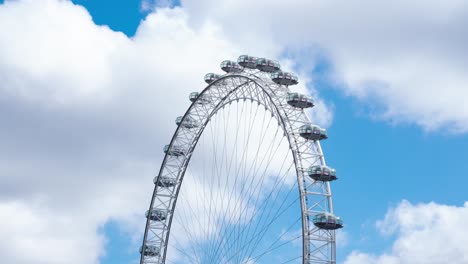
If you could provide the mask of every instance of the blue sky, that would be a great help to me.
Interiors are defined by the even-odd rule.
[[[459,209],[467,200],[468,142],[466,108],[459,100],[466,97],[466,82],[459,72],[466,70],[466,65],[451,57],[456,50],[445,53],[440,50],[449,50],[442,41],[430,41],[417,56],[418,66],[434,61],[447,65],[445,73],[430,65],[420,73],[407,58],[413,55],[414,47],[409,47],[400,53],[396,52],[401,43],[397,41],[383,52],[375,50],[378,45],[348,50],[335,43],[333,36],[313,44],[286,42],[268,48],[267,53],[276,54],[284,60],[298,61],[293,67],[310,81],[309,85],[327,106],[333,117],[328,122],[329,139],[322,144],[328,164],[337,169],[339,180],[332,184],[335,210],[345,221],[346,243],[338,249],[338,260],[341,264],[354,252],[360,252],[375,257],[383,254],[399,256],[391,247],[413,231],[402,228],[388,236],[382,235],[376,222],[383,219],[391,208],[401,208],[402,200],[408,200],[413,206],[426,205],[433,201],[439,206],[447,205]],[[152,11],[142,9],[140,0],[120,1],[106,1],[74,0],[73,3],[84,6],[91,16],[94,23],[107,26],[113,31],[120,31],[129,37],[133,37],[140,24]],[[98,258],[101,264],[122,264],[135,263],[139,256],[132,228],[126,227],[125,217],[116,214],[99,221],[97,233],[105,235],[105,255]],[[159,167],[160,143],[149,138],[156,128],[149,127],[147,132],[134,131],[130,128],[115,136],[117,143],[120,136],[131,138],[127,143],[133,154],[149,164],[141,165],[141,172],[151,179],[151,170],[156,171]],[[213,31],[216,36],[223,39],[213,47],[232,47],[225,43],[233,43],[233,38],[229,32],[239,37],[239,45],[231,50],[249,53],[260,49],[248,47],[250,35],[239,36],[240,29],[233,26],[231,31],[229,22],[223,21]],[[84,108],[63,107],[67,99],[57,88],[56,97],[64,100],[57,109],[63,112],[63,116],[55,116],[50,123],[61,120],[65,127],[70,121],[70,130],[63,129],[69,137],[74,125],[87,124]],[[203,32],[201,22],[208,15],[187,3],[187,10],[192,10],[190,19],[184,20],[194,32]],[[99,119],[92,119],[91,128],[113,128],[124,119],[115,118],[105,110],[110,121],[100,125]],[[165,119],[149,119],[165,125],[172,121],[173,117],[161,104],[150,110],[151,114],[168,115]],[[168,23],[169,31],[159,31],[170,35],[174,26],[165,20],[156,20],[145,29],[150,31],[159,25]],[[409,78],[399,71],[396,77],[381,72],[389,68],[415,73]],[[128,128],[140,122],[137,110],[127,113],[131,122]],[[33,94],[28,100],[20,101],[28,106],[43,107]],[[125,146],[114,145],[112,135],[109,140],[111,147],[109,151],[126,152]],[[53,108],[44,107],[45,111],[38,114],[38,121],[53,112]],[[115,82],[136,82],[148,77],[142,75],[140,79],[123,78]],[[7,177],[4,186],[23,187]],[[416,21],[413,26],[418,29],[415,37],[426,38],[419,30],[420,23]],[[142,190],[148,198],[153,185],[149,184]],[[19,127],[28,124],[13,119],[8,122]],[[303,48],[307,54],[312,54],[313,59],[299,57]],[[170,132],[163,131],[158,137],[169,140]],[[196,72],[209,72],[213,69],[198,66]],[[361,42],[350,42],[349,46],[370,43],[367,38]],[[396,216],[388,221],[400,221],[398,213],[407,213],[396,209]],[[0,78],[6,83],[13,78],[4,73]],[[167,83],[161,82],[164,87],[170,86],[171,73],[165,72],[169,79]],[[367,263],[383,264],[390,263],[379,259]],[[213,14],[213,21],[222,21],[221,15]],[[460,28],[459,20],[454,22],[454,33]],[[0,133],[7,140],[16,140],[13,136]],[[49,74],[39,75],[41,81],[50,78]],[[270,42],[268,36],[255,43]],[[4,201],[14,201],[16,196],[6,197]],[[203,88],[203,83],[196,83],[193,87]],[[0,95],[11,95],[6,88]],[[96,109],[107,109],[103,102]],[[123,38],[115,38],[115,42],[126,42]],[[412,81],[423,76],[424,82]],[[156,41],[165,42],[164,38],[159,39],[151,35]],[[293,35],[297,39],[305,30]],[[370,38],[376,38],[368,27]],[[136,140],[142,138],[148,138],[144,143]],[[121,104],[109,109],[119,110]],[[192,71],[189,66],[180,71]],[[409,257],[398,263],[408,263]],[[437,84],[439,88],[430,86],[431,82]],[[109,157],[109,168],[114,168]],[[181,113],[186,110],[182,107],[177,111]],[[5,102],[2,108],[10,109]],[[128,215],[134,215],[135,211],[129,211]],[[142,186],[135,183],[134,188]],[[348,32],[354,32],[351,26]],[[462,13],[461,18],[468,17]],[[439,86],[446,83],[447,87]]]
[[[72,3],[84,6],[91,14],[95,23],[99,25],[106,25],[116,31],[121,31],[129,36],[133,36],[141,20],[145,18],[146,12],[141,11],[141,1],[137,0],[123,1],[106,1],[79,0]]]

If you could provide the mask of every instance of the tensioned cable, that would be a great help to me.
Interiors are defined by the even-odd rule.
[[[284,231],[283,231],[282,235],[277,238],[274,242],[270,244],[264,252],[260,254],[253,257],[252,258],[250,254],[247,259],[251,259],[254,261],[258,260],[259,259],[273,250],[277,248],[276,247],[275,244],[283,238],[302,218],[302,216],[298,217],[296,221],[295,221]],[[284,240],[284,241],[288,242],[292,242],[290,241],[296,239],[294,238],[289,240]]]
[[[252,218],[256,215],[252,215],[251,219],[248,221],[251,222]],[[262,178],[261,176],[261,179],[263,179],[265,175],[265,173]],[[260,194],[260,192],[256,192],[257,194]],[[269,196],[271,196],[272,192],[271,194],[271,191]],[[259,210],[257,210],[256,212],[257,214]],[[255,192],[251,192],[251,193],[255,193]],[[257,198],[256,200],[258,200]]]
[[[240,216],[241,216],[246,214],[244,214],[245,210],[243,210],[240,212]],[[254,165],[255,164],[257,159],[258,159],[258,157],[259,156],[257,152],[257,155],[256,155],[256,160],[254,160]],[[263,133],[261,132],[261,135],[263,135]],[[262,140],[264,137],[262,137]],[[227,232],[227,230],[224,231]],[[230,237],[228,238],[230,240]],[[254,177],[252,177],[253,179]],[[244,209],[246,209],[244,208]],[[270,122],[269,122],[270,123]],[[269,127],[269,126],[268,127]],[[262,129],[263,130],[263,129]],[[252,184],[251,184],[252,185]],[[231,231],[232,231],[232,230]],[[232,232],[231,232],[232,233]]]
[[[212,124],[215,123],[217,123],[215,118],[213,121],[212,119]],[[187,215],[187,213],[186,212],[182,212],[182,214]],[[213,139],[212,142],[214,142],[217,140]],[[194,218],[192,217],[183,217],[186,218]],[[215,144],[213,148],[214,148],[215,150],[216,146]],[[207,174],[204,171],[203,175]],[[217,152],[215,151],[217,150],[213,151],[213,153]],[[212,137],[213,135],[215,133],[212,133]],[[212,185],[212,181],[210,181],[211,183]],[[211,201],[214,199],[210,199]],[[182,197],[184,196],[182,195],[181,195]],[[205,199],[204,199],[205,201],[207,200]],[[191,210],[192,212],[194,211],[192,210]],[[190,205],[190,203],[188,204]],[[188,207],[190,208],[192,207]],[[202,140],[203,142],[203,139]],[[211,222],[211,219],[210,220]]]
[[[244,130],[244,134],[248,135],[244,138],[245,142],[243,143],[244,147],[244,150],[240,159],[240,165],[236,171],[236,177],[234,178],[238,179],[243,167],[244,161],[248,159],[246,154],[249,148],[249,144],[252,128],[253,130],[255,118],[251,118],[256,116],[258,112],[258,107],[255,112],[256,112],[255,115],[250,114],[249,116],[249,120],[245,119]],[[237,200],[233,210],[235,211],[237,209],[239,204],[239,200]],[[241,196],[243,191],[244,190],[241,190]],[[250,110],[252,111],[252,107]],[[232,187],[237,187],[235,186],[234,186]]]
[[[240,211],[240,216],[242,216],[245,211],[245,210]],[[230,238],[228,240],[231,240]],[[237,208],[237,207],[236,207]],[[244,209],[245,209],[245,208]],[[232,231],[232,230],[231,230]],[[231,232],[232,233],[232,232]]]
[[[281,213],[283,213],[288,210],[290,206],[296,203],[299,198],[298,198],[295,200],[286,207]],[[236,252],[235,254],[230,256],[225,262],[221,262],[224,263],[228,263],[229,261],[230,260],[238,254],[240,252]],[[273,222],[272,220],[267,226],[267,229]],[[240,249],[242,250],[246,245],[245,245]],[[252,237],[253,240],[256,237]],[[263,232],[263,230],[266,230],[264,229],[262,229],[262,231]],[[262,235],[263,238],[263,234],[265,233],[262,233]]]
[[[272,118],[271,117],[267,125],[265,129],[264,123],[265,125],[265,117],[266,113],[264,113],[263,120],[263,125],[260,134],[262,136],[260,141],[260,145],[264,138],[263,135],[264,135],[264,131],[262,130],[268,130],[269,127],[271,123]],[[222,243],[222,241],[221,240],[217,248],[217,250],[218,252],[220,247],[219,247]],[[218,238],[226,233],[222,234],[220,232]],[[258,158],[258,149],[257,152],[255,156]],[[221,229],[223,230],[223,226],[224,227],[223,225]],[[232,192],[229,194],[232,195]],[[229,209],[229,205],[228,203],[228,207]],[[227,231],[226,229],[225,232]],[[227,212],[226,210],[225,212]],[[229,176],[229,173],[228,174]]]
[[[253,146],[249,143],[259,107],[255,108],[255,114],[251,103],[247,111],[247,117],[239,115],[239,104],[244,109],[246,103],[237,103],[235,112],[236,128],[234,146],[228,146],[227,133],[229,126],[231,107],[226,111],[222,109],[214,115],[208,124],[210,133],[203,133],[197,145],[206,144],[204,136],[211,136],[210,149],[212,166],[206,171],[206,159],[202,158],[202,180],[196,172],[192,173],[191,165],[187,169],[188,175],[194,178],[195,184],[208,184],[209,188],[203,188],[192,197],[194,201],[188,201],[186,196],[180,193],[188,210],[178,210],[174,216],[185,229],[190,226],[199,226],[205,237],[201,242],[191,230],[184,230],[190,238],[191,252],[196,251],[195,255],[202,255],[196,262],[201,264],[205,260],[219,264],[228,257],[220,253],[236,253],[230,250],[225,252],[227,245],[234,246],[234,250],[242,249],[243,255],[235,254],[236,263],[250,258],[258,244],[258,237],[262,237],[275,220],[274,216],[271,222],[270,215],[276,216],[289,209],[289,207],[283,208],[285,200],[276,211],[272,211],[273,207],[269,206],[273,201],[272,197],[277,188],[282,189],[285,184],[285,177],[289,172],[294,163],[285,171],[284,175],[280,177],[286,160],[284,158],[278,176],[274,177],[273,187],[265,188],[267,176],[271,174],[269,168],[273,159],[284,138],[276,140],[277,129],[274,139],[265,152],[263,148],[260,157],[259,153],[265,136],[261,137],[253,159],[248,155],[249,151]],[[264,135],[264,132],[268,132],[269,124],[274,118],[269,118],[267,126],[265,118],[267,111],[264,111],[259,135]],[[207,214],[208,226],[202,227],[203,223],[195,213],[199,212],[202,207]],[[226,242],[226,235],[234,231],[235,236],[233,240]],[[226,216],[237,217],[237,223],[233,226]],[[198,146],[193,153],[195,158],[200,150],[208,150],[204,147]],[[238,135],[241,121],[242,119],[243,137]],[[246,213],[252,203],[255,209],[253,213]],[[196,204],[196,211],[190,206],[191,202]],[[236,194],[244,199],[236,199],[232,197]],[[270,252],[268,246],[265,252],[259,252],[266,254]],[[244,145],[243,150],[238,151],[240,145]],[[204,254],[196,250],[208,250]],[[290,156],[290,151],[286,151],[286,157]],[[261,218],[254,220],[259,213]],[[239,139],[244,143],[237,144]],[[233,200],[235,204],[233,208],[231,205]],[[231,177],[232,170],[235,176]],[[247,223],[247,228],[242,227]],[[295,182],[293,187],[297,188]]]

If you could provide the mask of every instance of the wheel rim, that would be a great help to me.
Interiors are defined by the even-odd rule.
[[[318,228],[312,222],[313,216],[322,213],[333,213],[332,196],[329,182],[315,181],[307,176],[307,168],[312,165],[325,165],[325,161],[319,141],[307,140],[300,136],[299,129],[304,124],[310,123],[303,109],[289,105],[286,100],[290,91],[287,86],[276,84],[268,79],[269,75],[258,71],[245,69],[242,73],[228,73],[208,85],[193,102],[185,114],[183,119],[194,119],[201,126],[188,128],[179,124],[168,148],[185,147],[183,155],[176,155],[166,154],[157,177],[156,182],[160,179],[172,179],[177,183],[172,186],[162,186],[156,183],[149,210],[166,210],[168,214],[167,218],[162,221],[147,220],[142,247],[156,247],[159,251],[156,256],[141,254],[140,263],[166,263],[166,259],[171,228],[177,202],[186,171],[198,142],[209,122],[217,113],[227,105],[243,100],[250,100],[263,106],[278,123],[287,140],[293,161],[299,193],[300,209],[302,248],[301,263],[335,263],[335,231]]]

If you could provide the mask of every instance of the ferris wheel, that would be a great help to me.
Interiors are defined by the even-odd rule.
[[[235,61],[226,60],[221,63],[221,68],[226,74],[207,73],[204,79],[208,86],[200,92],[194,92],[189,95],[191,104],[185,114],[175,119],[177,127],[171,141],[164,148],[165,155],[159,173],[154,179],[154,189],[149,208],[145,215],[147,220],[140,255],[140,264],[189,263],[242,264],[265,263],[336,263],[335,231],[343,226],[342,220],[334,214],[330,183],[337,179],[336,171],[326,165],[320,142],[328,137],[325,129],[311,123],[306,113],[315,105],[313,99],[306,95],[291,91],[289,87],[298,84],[298,76],[281,70],[279,63],[268,59],[242,55]]]

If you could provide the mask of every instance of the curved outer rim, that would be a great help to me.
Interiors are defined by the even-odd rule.
[[[185,113],[181,122],[187,117],[196,106],[202,96],[207,94],[219,84],[225,81],[236,78],[245,80],[245,82],[228,91],[207,115],[205,120],[191,142],[188,153],[183,156],[184,158],[177,174],[177,181],[175,193],[171,198],[174,202],[170,202],[170,208],[168,216],[169,222],[166,226],[166,230],[162,230],[162,238],[158,249],[164,253],[159,255],[157,261],[145,261],[145,256],[141,253],[140,263],[156,263],[160,264],[165,263],[168,242],[173,216],[175,209],[179,192],[181,187],[187,166],[200,137],[211,118],[220,109],[235,100],[246,99],[256,101],[270,111],[276,118],[288,140],[293,156],[296,170],[302,215],[303,247],[303,263],[312,263],[310,244],[311,240],[310,236],[312,231],[319,232],[324,230],[317,230],[309,220],[309,216],[314,214],[317,203],[310,207],[308,205],[307,197],[321,195],[322,201],[326,203],[326,211],[333,214],[332,196],[329,182],[321,182],[325,190],[322,194],[316,193],[308,192],[306,184],[306,176],[307,167],[303,167],[303,160],[302,156],[306,156],[311,153],[304,153],[299,145],[298,140],[299,134],[294,132],[294,127],[289,117],[284,108],[288,106],[285,102],[279,103],[277,92],[286,94],[290,91],[287,86],[280,85],[267,81],[263,78],[248,72],[242,72],[240,73],[228,73],[208,85],[200,94],[196,101],[192,103]],[[247,84],[254,84],[266,98],[272,109],[268,109],[268,105],[253,97],[239,98],[232,100],[225,100],[232,94]],[[334,231],[329,231],[325,242],[330,245],[331,253],[327,261],[326,259],[316,263],[335,263],[335,235]],[[312,155],[319,158],[321,165],[326,165],[324,157],[319,141],[307,141],[316,148],[316,153]],[[147,219],[143,241],[143,247],[145,247],[151,225],[151,220]],[[171,148],[183,128],[179,124],[170,142],[169,147]],[[170,156],[166,153],[157,177],[161,177]],[[158,193],[158,186],[155,184],[149,210],[153,209],[154,203]],[[302,109],[291,107],[305,119],[297,122],[303,123],[309,120]],[[321,183],[317,181],[309,180],[314,184]],[[312,240],[325,240],[321,239],[312,238]]]

